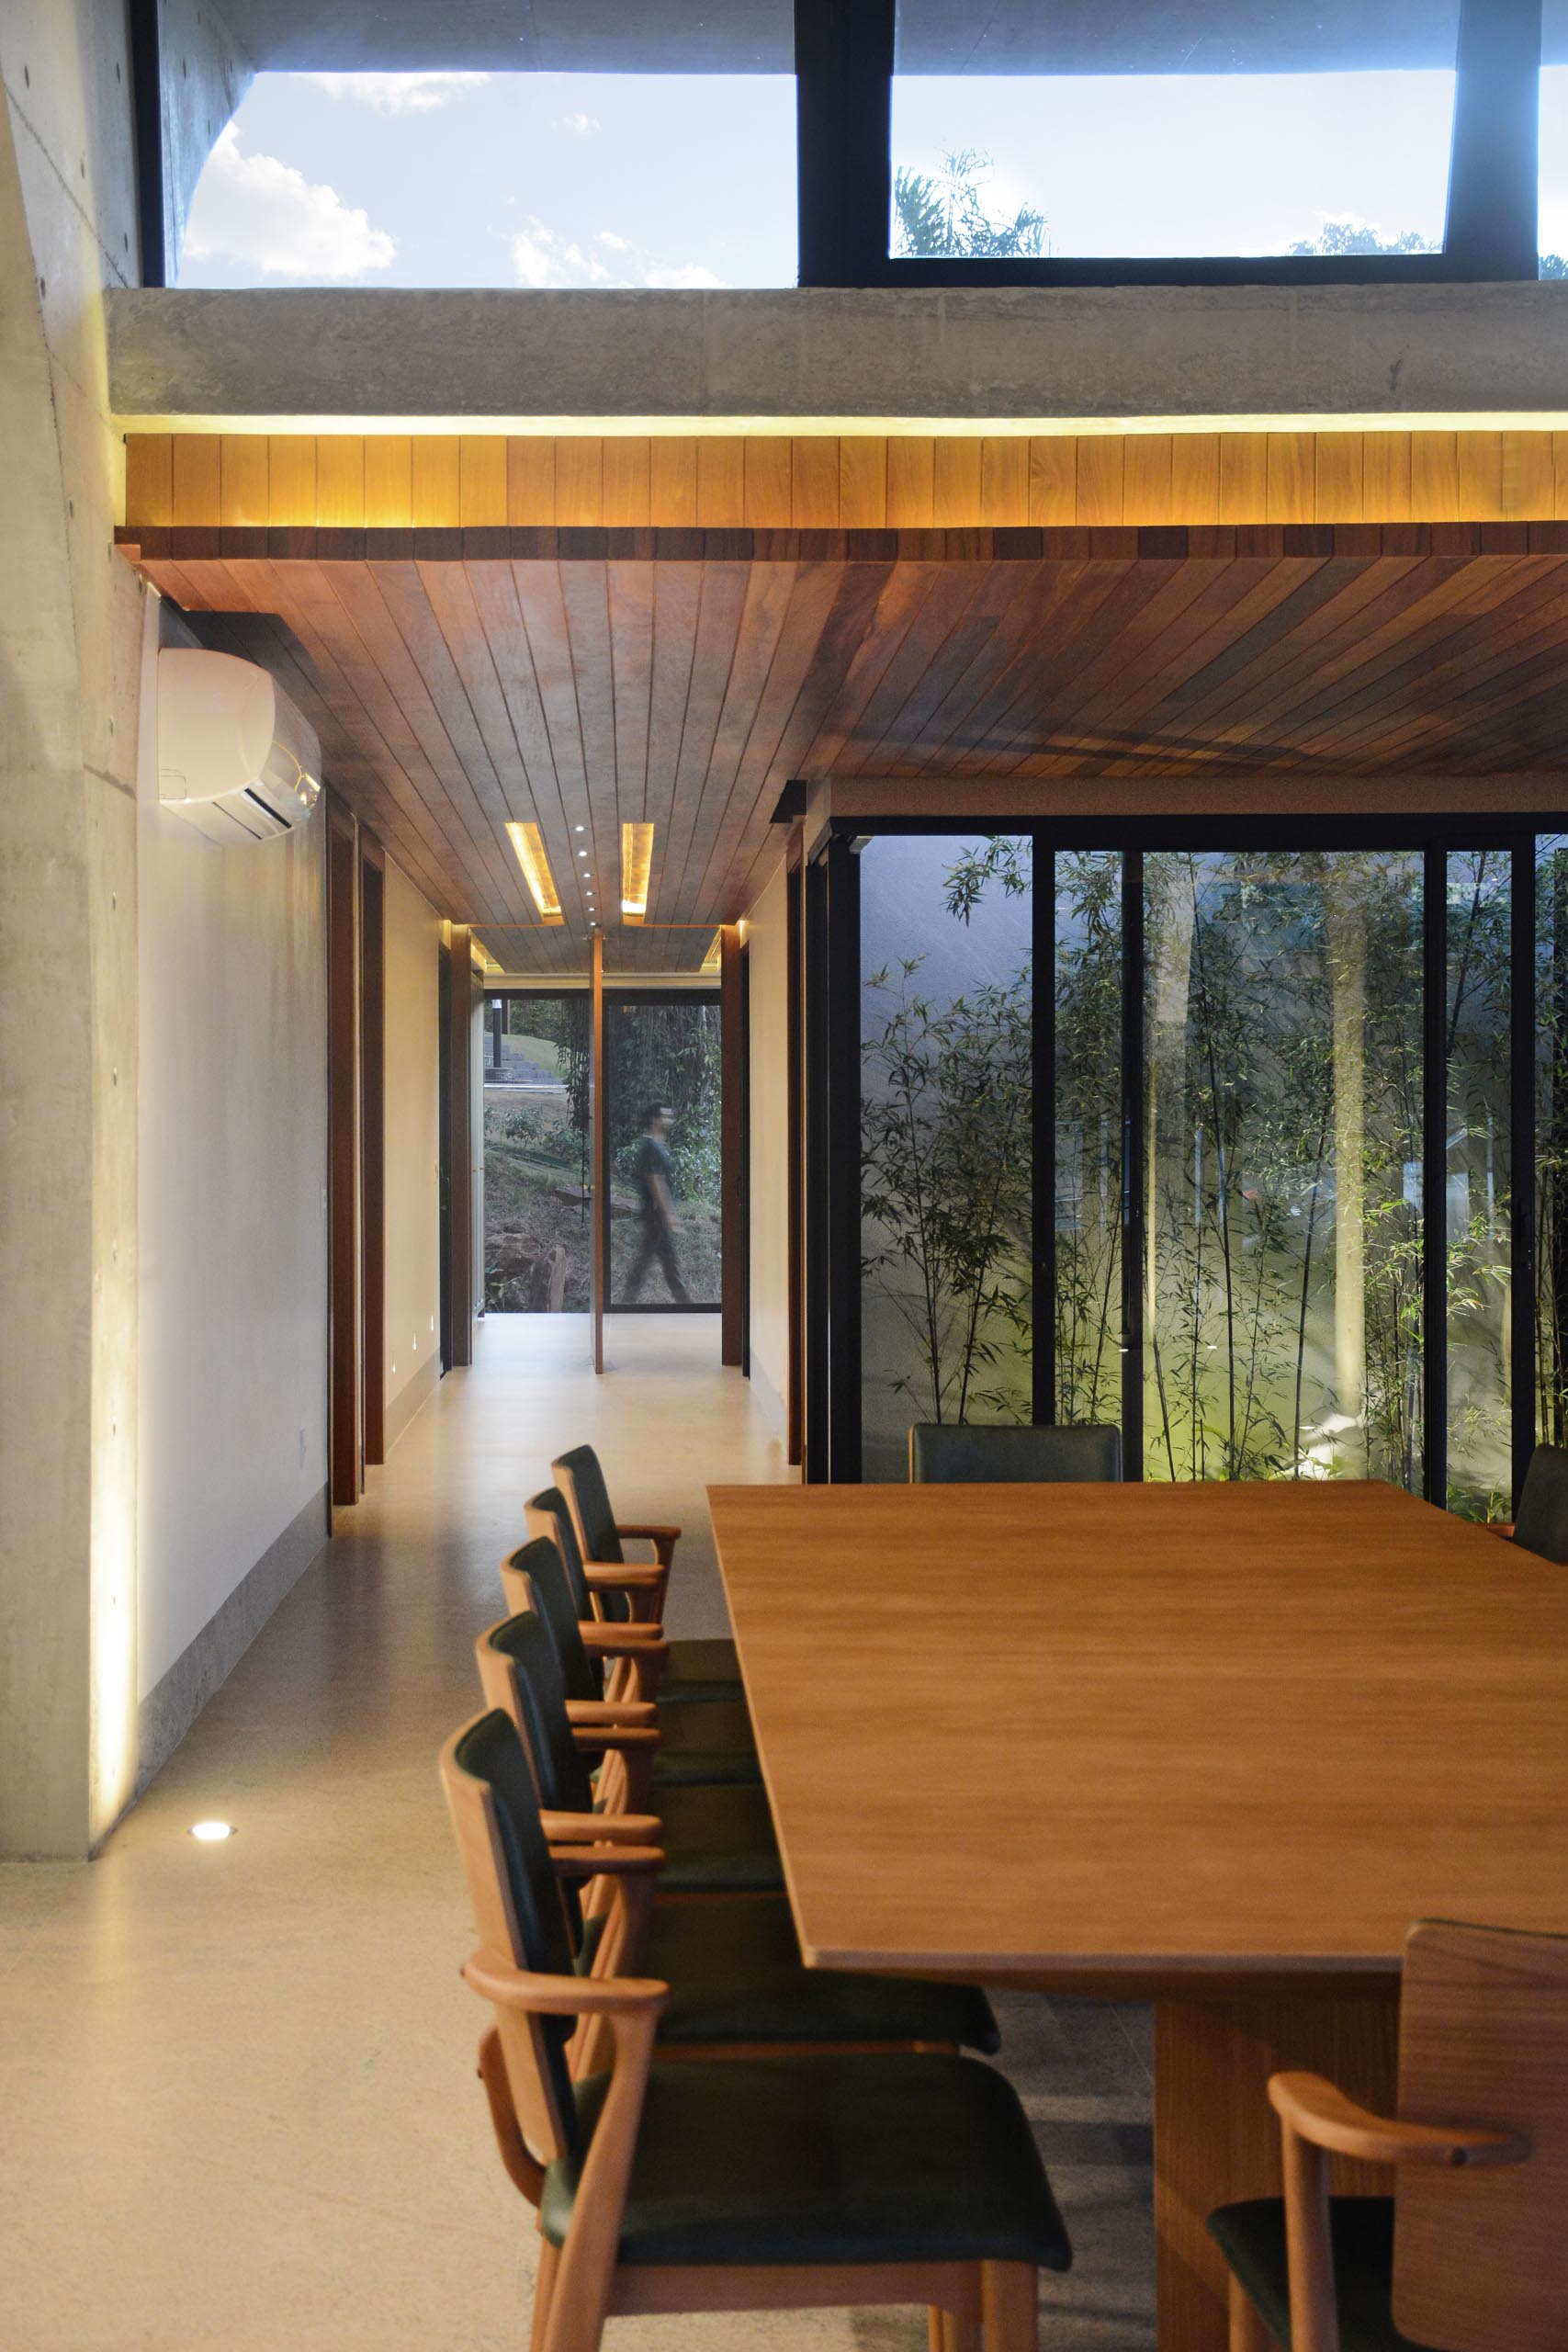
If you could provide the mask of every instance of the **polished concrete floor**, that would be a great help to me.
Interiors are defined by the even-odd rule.
[[[456,1973],[472,1938],[434,1766],[439,1742],[478,1704],[470,1643],[500,1610],[495,1562],[522,1534],[521,1504],[561,1446],[586,1437],[598,1445],[623,1510],[685,1522],[669,1620],[678,1633],[722,1631],[725,1617],[701,1494],[706,1481],[785,1478],[783,1451],[745,1381],[718,1368],[716,1317],[646,1317],[609,1325],[613,1375],[594,1380],[577,1318],[500,1317],[482,1327],[475,1369],[448,1378],[100,1858],[89,1866],[0,1869],[0,2338],[13,2352],[503,2352],[525,2345],[531,2222],[495,2160],[472,2059],[482,2012]],[[1045,2284],[1042,2352],[1142,2352],[1153,2344],[1147,2018],[1140,2010],[1013,1997],[1003,2003],[1004,2064],[1026,2100],[1078,2249],[1074,2273]],[[919,2352],[924,2319],[903,2312],[612,2322],[607,2352]],[[238,1825],[226,1846],[197,1845],[188,1825],[214,1815]]]

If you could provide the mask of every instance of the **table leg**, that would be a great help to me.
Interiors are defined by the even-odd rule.
[[[1269,2074],[1292,2068],[1322,2073],[1377,2112],[1393,2113],[1396,2085],[1397,1984],[1347,1997],[1314,1994],[1213,2000],[1199,1997],[1160,2000],[1155,2009],[1155,2188],[1159,2352],[1226,2352],[1228,2269],[1206,2233],[1206,2216],[1220,2203],[1280,2192],[1280,2126],[1265,2093]],[[1386,2193],[1389,2177],[1366,2166],[1337,2165],[1333,2185],[1341,2190]]]

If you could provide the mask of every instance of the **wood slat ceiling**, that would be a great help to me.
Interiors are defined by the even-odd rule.
[[[807,534],[560,532],[385,534],[400,551],[343,561],[314,554],[229,553],[230,534],[174,532],[143,567],[210,639],[266,662],[319,729],[329,776],[445,914],[468,921],[509,969],[581,970],[590,919],[585,874],[615,925],[621,822],[650,819],[656,827],[650,920],[694,928],[615,936],[616,969],[693,969],[717,923],[746,911],[780,854],[770,815],[785,781],[796,777],[905,778],[910,811],[940,812],[947,779],[1011,783],[1081,778],[1091,814],[1094,778],[1431,775],[1481,780],[1551,766],[1568,734],[1568,526]],[[503,831],[510,817],[538,821],[568,912],[563,927],[538,925]]]

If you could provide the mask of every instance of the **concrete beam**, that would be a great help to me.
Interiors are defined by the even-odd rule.
[[[1340,418],[1360,421],[1555,416],[1568,409],[1568,288],[1548,283],[1390,288],[1374,287],[742,292],[328,289],[118,292],[110,298],[111,403],[119,416],[149,426],[273,421],[485,419],[514,425],[672,420],[811,422],[895,420],[1022,424]]]

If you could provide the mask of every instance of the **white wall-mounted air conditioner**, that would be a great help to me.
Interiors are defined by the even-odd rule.
[[[165,646],[158,654],[159,797],[161,803],[220,846],[265,840],[287,832],[308,819],[321,789],[320,746],[315,731],[266,670],[243,659],[212,650]]]

